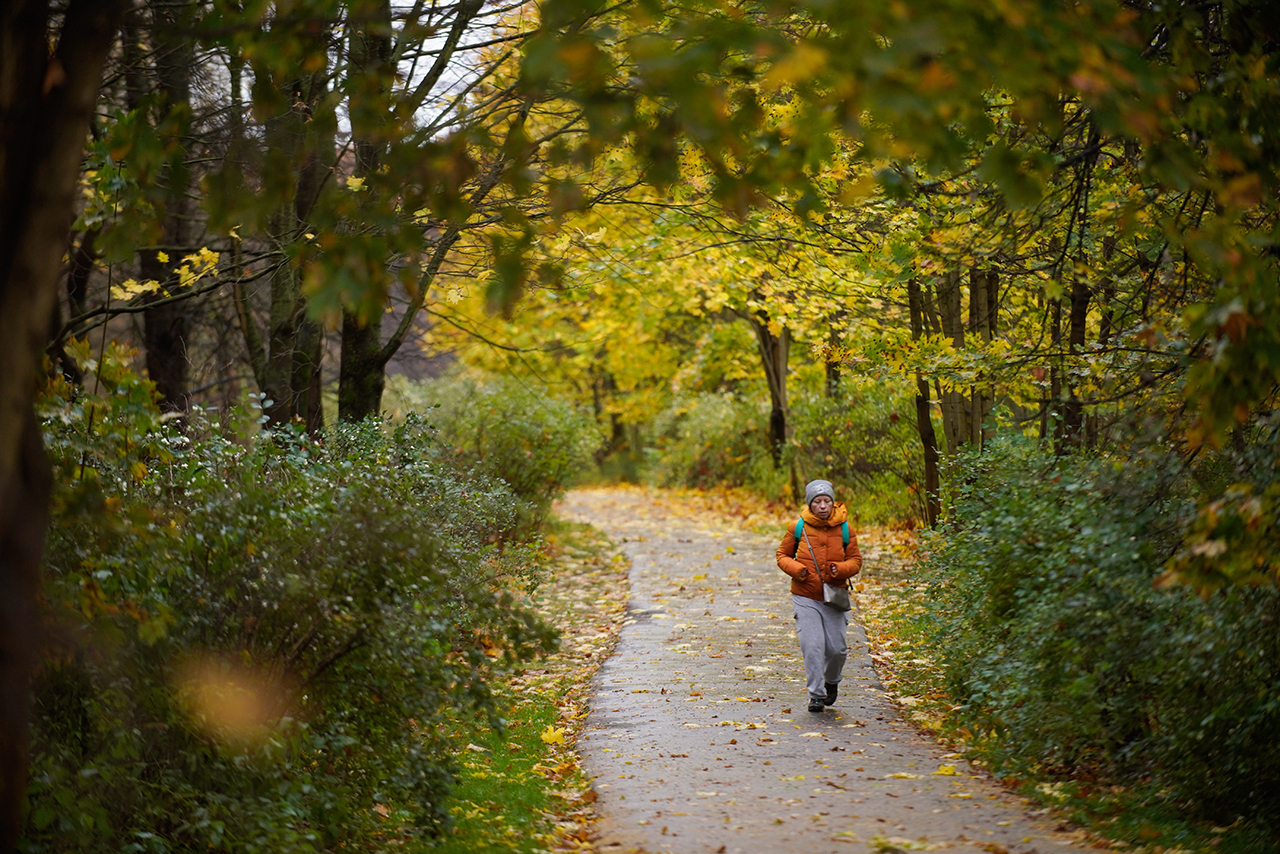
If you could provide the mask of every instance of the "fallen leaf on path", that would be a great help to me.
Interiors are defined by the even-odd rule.
[[[901,837],[884,837],[878,835],[872,838],[870,844],[873,849],[884,854],[898,854],[909,851],[926,851],[931,850],[932,846],[922,842]]]
[[[954,765],[944,764],[939,767],[936,771],[932,772],[933,775],[944,776],[958,776],[958,773]]]

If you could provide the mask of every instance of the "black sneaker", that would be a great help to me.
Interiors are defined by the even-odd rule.
[[[820,713],[824,711],[825,707],[824,700],[811,698],[808,705],[808,711],[812,713]]]
[[[838,694],[838,683],[825,683],[826,692],[826,696],[824,700],[825,705],[829,706],[833,705],[837,698]]]

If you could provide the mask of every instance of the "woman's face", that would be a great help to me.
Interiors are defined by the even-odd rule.
[[[824,520],[830,517],[834,505],[834,501],[831,497],[824,495],[818,495],[810,504],[810,510],[819,518]]]

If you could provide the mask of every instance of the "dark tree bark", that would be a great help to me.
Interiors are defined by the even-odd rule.
[[[764,308],[746,314],[754,331],[765,374],[771,401],[769,427],[770,451],[775,468],[780,466],[787,437],[787,426],[788,414],[786,382],[791,338],[789,330],[783,326],[776,335],[770,328],[770,319]],[[766,303],[763,295],[755,292],[752,298],[761,304]]]
[[[99,256],[96,246],[96,241],[101,229],[94,228],[86,231],[82,236],[72,255],[70,268],[67,278],[66,291],[71,314],[75,316],[83,314],[87,308],[88,290],[89,280]]]
[[[965,348],[965,327],[963,311],[963,295],[961,291],[961,275],[959,271],[950,271],[937,281],[938,313],[943,334],[951,338],[956,352]],[[971,433],[972,416],[968,399],[963,395],[957,386],[941,393],[943,424],[948,453],[953,454],[970,439]]]
[[[355,176],[363,179],[377,172],[386,143],[381,137],[387,114],[381,103],[390,82],[387,78],[392,71],[391,9],[388,0],[364,0],[353,6],[353,17],[360,22],[349,35],[349,54],[354,84],[350,100],[355,158]],[[349,309],[343,309],[339,375],[339,418],[345,421],[359,421],[379,414],[385,383],[385,360],[382,355],[381,317],[369,319]]]
[[[179,300],[147,308],[143,315],[143,337],[147,372],[160,396],[160,409],[169,412],[185,412],[189,405],[190,360],[187,346],[190,329],[190,308],[187,300]],[[189,13],[190,0],[153,0],[149,4],[153,22],[154,66],[157,88],[163,99],[157,125],[178,128],[185,127],[185,121],[178,121],[189,109],[194,58],[193,42],[180,25]],[[179,282],[174,271],[190,247],[191,202],[189,198],[190,176],[180,154],[164,168],[159,179],[164,188],[163,211],[159,249],[149,248],[139,253],[141,279],[160,282],[165,292],[176,293]],[[179,130],[178,138],[170,141],[178,151],[185,150],[184,134]]]
[[[939,453],[936,433],[932,422],[929,385],[922,373],[917,372],[915,397],[917,429],[921,442],[924,461],[923,506],[926,524],[931,528],[936,527],[941,513],[941,502],[939,472]],[[913,278],[908,281],[908,293],[910,320],[913,339],[918,341],[926,332],[927,314],[924,302],[930,297],[922,292],[918,279]]]
[[[1099,283],[1099,297],[1100,321],[1097,342],[1103,348],[1109,345],[1114,332],[1114,323],[1112,315],[1112,306],[1116,293],[1116,287],[1114,279],[1109,270]],[[1100,437],[1099,417],[1096,412],[1085,417],[1085,442],[1090,447],[1097,447]],[[1113,233],[1103,238],[1102,249],[1104,263],[1110,264],[1113,258],[1118,239]]]
[[[1062,360],[1057,354],[1061,352],[1062,342],[1062,303],[1060,299],[1053,299],[1050,311],[1050,337],[1051,351],[1055,354],[1051,359],[1049,367],[1050,387],[1048,395],[1042,402],[1040,434],[1041,441],[1047,437],[1052,427],[1055,446],[1061,447],[1062,424],[1061,417]]]
[[[974,267],[970,271],[969,331],[985,345],[990,343],[996,330],[998,299],[998,274],[993,270]],[[990,431],[984,429],[984,424],[993,404],[993,395],[989,386],[984,386],[981,378],[971,387],[969,409],[970,420],[969,429],[969,441],[979,448],[983,447]]]
[[[381,356],[382,343],[379,326],[372,322],[366,322],[351,312],[345,310],[343,315],[339,373],[339,418],[343,421],[356,422],[379,414],[385,385],[385,362]]]
[[[37,594],[51,478],[32,404],[74,213],[75,185],[103,66],[123,14],[122,0],[72,0],[57,13],[47,0],[10,0],[0,5],[0,366],[0,578],[0,850],[13,851],[20,830],[25,796],[30,714],[29,684],[38,660]],[[50,33],[56,34],[56,47],[50,55]]]
[[[263,409],[273,427],[301,419],[313,433],[323,425],[319,391],[321,346],[318,328],[306,317],[306,300],[302,292],[302,272],[293,265],[282,265],[271,277],[266,335],[257,329],[243,292],[237,289],[238,311],[259,387],[266,398]],[[307,231],[310,216],[333,165],[335,142],[331,130],[311,120],[317,104],[328,95],[328,68],[321,68],[283,82],[283,111],[266,122],[266,142],[269,152],[266,168],[289,168],[292,179],[282,190],[285,196],[270,225],[271,238],[281,246],[295,244]],[[266,69],[257,70],[257,79],[271,79]]]
[[[1068,328],[1068,350],[1073,356],[1083,351],[1086,338],[1087,311],[1091,294],[1088,285],[1081,277],[1077,276],[1071,288]],[[1083,405],[1075,391],[1073,383],[1068,382],[1066,398],[1062,403],[1062,416],[1061,445],[1063,449],[1079,447],[1083,443],[1084,433],[1084,414]]]

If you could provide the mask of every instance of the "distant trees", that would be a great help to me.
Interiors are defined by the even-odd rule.
[[[142,313],[147,368],[168,408],[181,412],[193,395],[251,377],[274,424],[299,419],[314,430],[321,422],[321,371],[330,355],[325,330],[336,336],[339,417],[353,421],[378,411],[386,366],[420,323],[437,276],[463,233],[488,234],[474,242],[487,249],[473,281],[486,281],[498,303],[514,298],[526,277],[516,255],[540,219],[557,209],[589,203],[593,192],[552,199],[545,151],[578,125],[578,111],[566,105],[545,104],[516,85],[516,57],[537,23],[531,7],[522,4],[498,9],[479,3],[308,2],[273,8],[216,2],[145,2],[131,9],[119,48],[111,54],[92,151],[83,180],[87,200],[78,227],[78,262],[68,279],[70,315],[54,344],[135,311]],[[199,286],[179,272],[185,257],[203,248],[217,253],[218,262],[201,268]],[[132,282],[111,300],[107,285]]]
[[[1269,2],[1136,4],[1097,0],[1062,7],[1037,3],[898,5],[848,0],[821,7],[785,3],[732,18],[711,4],[627,19],[633,37],[621,42],[576,17],[599,8],[590,0],[554,0],[543,13],[548,25],[531,44],[524,70],[531,83],[584,104],[593,142],[627,137],[641,158],[669,162],[671,128],[682,128],[711,172],[707,191],[736,213],[767,199],[786,202],[799,214],[824,218],[871,197],[896,200],[900,212],[874,260],[883,281],[894,283],[896,305],[918,308],[917,341],[910,345],[909,311],[861,364],[917,372],[935,386],[948,448],[982,436],[982,421],[994,407],[1015,424],[1033,424],[1062,451],[1098,443],[1135,408],[1176,416],[1183,396],[1190,416],[1171,425],[1189,447],[1215,443],[1270,404],[1280,376],[1276,249],[1280,84],[1270,32],[1280,25],[1280,12]],[[844,193],[826,193],[834,151],[855,151]],[[588,61],[603,71],[590,79],[572,72]],[[771,109],[778,92],[786,92],[787,111]],[[668,166],[654,175],[675,181]]]

